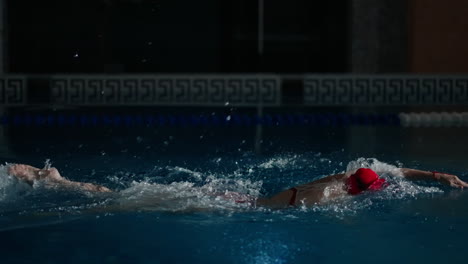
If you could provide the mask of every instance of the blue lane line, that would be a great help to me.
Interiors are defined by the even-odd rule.
[[[206,126],[212,127],[233,126],[247,127],[259,125],[275,127],[294,126],[344,127],[351,126],[400,126],[401,123],[398,114],[372,114],[324,113],[317,113],[315,114],[266,114],[262,116],[243,114],[221,115],[216,114],[204,115],[189,114],[185,115],[161,114],[148,115],[128,114],[84,114],[80,115],[68,114],[57,114],[41,115],[23,114],[8,116],[0,116],[0,125],[6,126],[35,127],[105,127],[109,126],[116,127],[122,126],[127,127],[139,126],[156,127],[173,127]]]

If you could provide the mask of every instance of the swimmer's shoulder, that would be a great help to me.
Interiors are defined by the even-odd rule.
[[[344,184],[345,179],[347,178],[347,174],[341,173],[343,174],[338,174],[330,175],[326,177],[306,183],[293,187],[299,190],[309,189],[313,188],[324,187],[332,185],[339,185]]]

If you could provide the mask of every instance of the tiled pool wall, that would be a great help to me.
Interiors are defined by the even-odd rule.
[[[86,142],[119,151],[129,145],[137,148],[141,142],[168,153],[207,151],[254,151],[258,153],[273,151],[301,151],[314,150],[319,152],[336,151],[343,148],[350,152],[376,155],[385,150],[396,155],[431,156],[436,158],[442,153],[458,157],[463,155],[468,139],[466,135],[468,124],[468,76],[364,75],[285,75],[263,74],[213,75],[188,75],[67,75],[33,76],[9,75],[0,77],[0,120],[3,137],[2,153],[23,153],[36,144],[80,144]]]
[[[27,106],[31,105],[64,106],[204,106],[256,107],[260,105],[266,107],[281,107],[290,105],[307,107],[320,106],[410,106],[466,106],[468,102],[468,76],[365,75],[280,75],[258,74],[236,75],[197,75],[67,75],[33,76],[12,75],[0,77],[0,105],[5,106]]]

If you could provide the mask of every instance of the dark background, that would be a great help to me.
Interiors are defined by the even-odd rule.
[[[349,28],[349,1],[321,1],[299,0],[290,1],[264,0],[264,50],[262,55],[258,50],[258,1],[246,0],[203,0],[199,1],[165,0],[45,0],[41,1],[19,0],[7,0],[7,10],[9,71],[13,73],[64,73],[177,72],[273,72],[280,73],[303,72],[346,72],[348,64]]]
[[[468,37],[466,33],[468,2],[464,0],[441,1],[437,0],[341,0],[319,1],[295,0],[288,1],[272,0],[263,0],[264,26],[263,51],[259,50],[259,0],[203,0],[199,1],[165,0],[46,0],[42,1],[20,0],[3,0],[2,51],[2,73],[9,73],[238,73],[266,72],[275,73],[407,73],[456,74],[468,72]]]

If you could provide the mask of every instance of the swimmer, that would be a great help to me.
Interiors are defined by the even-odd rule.
[[[222,195],[227,199],[232,199],[239,203],[250,203],[256,206],[275,208],[285,208],[293,206],[303,205],[308,206],[322,203],[334,198],[342,197],[348,195],[356,195],[366,192],[375,192],[384,188],[389,184],[376,172],[367,168],[361,168],[350,174],[340,174],[332,175],[305,184],[299,185],[276,194],[271,197],[249,198],[248,196],[231,192],[226,195]],[[42,180],[46,187],[57,188],[66,188],[94,192],[111,192],[113,191],[103,186],[87,183],[77,182],[68,180],[62,177],[56,168],[42,169],[36,168],[32,166],[23,164],[14,164],[8,166],[8,174],[13,176],[31,185],[37,180]],[[400,170],[402,175],[409,180],[430,180],[439,182],[453,187],[462,189],[468,187],[468,183],[464,182],[454,175],[444,173],[402,168]]]
[[[258,198],[256,204],[259,206],[264,206],[276,208],[281,208],[302,205],[308,206],[323,203],[332,199],[349,195],[357,195],[366,192],[373,192],[381,190],[389,184],[373,170],[366,168],[361,168],[350,174],[341,174],[331,175],[324,178],[294,187],[276,194],[269,198]],[[405,168],[400,169],[402,175],[409,180],[427,180],[436,181],[453,187],[462,189],[468,187],[468,183],[464,182],[454,175],[443,173],[418,170]]]

